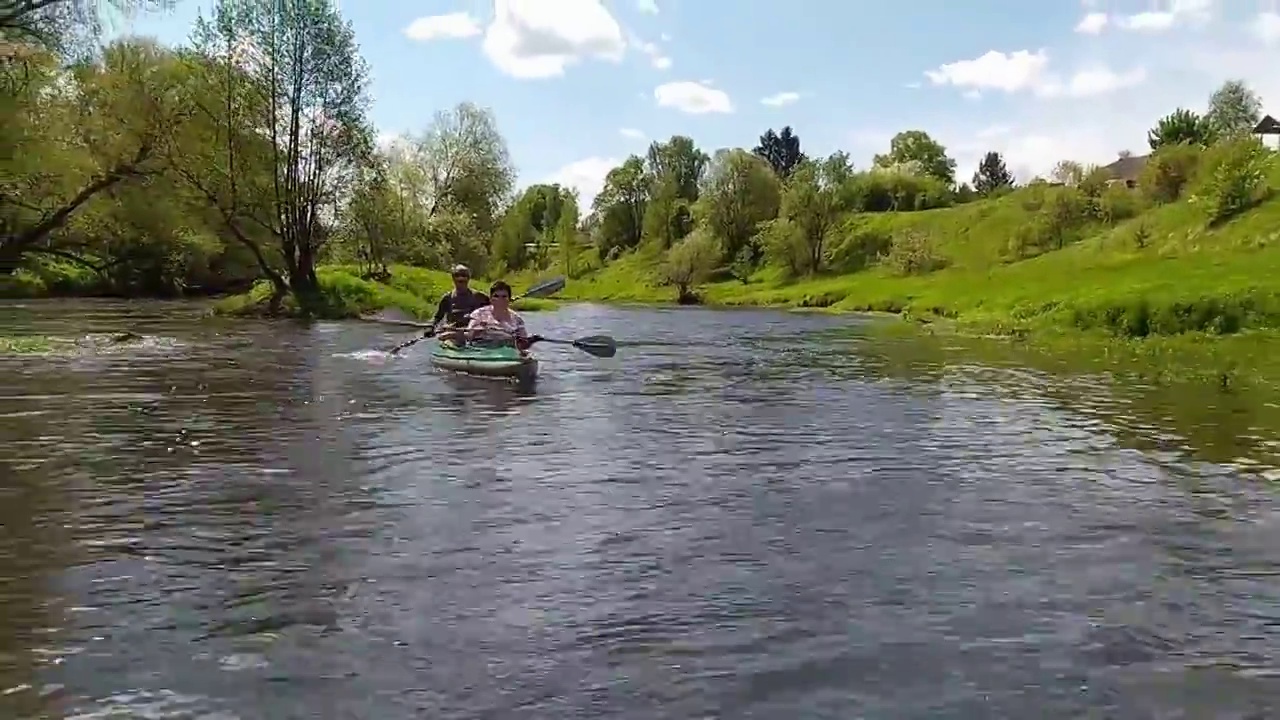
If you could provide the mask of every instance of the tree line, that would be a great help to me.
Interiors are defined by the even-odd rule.
[[[890,232],[870,221],[878,213],[926,211],[1006,195],[1019,186],[1000,152],[986,152],[968,182],[957,182],[957,165],[944,146],[922,130],[899,132],[865,170],[856,170],[843,150],[822,158],[806,157],[792,128],[766,131],[753,149],[725,149],[706,155],[686,136],[651,145],[646,156],[631,156],[610,172],[586,222],[590,244],[603,262],[629,251],[666,250],[663,275],[689,301],[697,284],[717,275],[746,281],[765,265],[791,277],[829,272],[854,272],[877,263],[899,274],[920,274],[945,267],[948,260],[934,251],[932,238],[921,232]],[[1255,205],[1268,191],[1264,164],[1272,157],[1251,134],[1261,117],[1261,99],[1240,80],[1229,80],[1212,94],[1203,115],[1182,108],[1159,120],[1147,135],[1153,153],[1143,160],[1135,188],[1115,181],[1132,179],[1110,168],[1064,160],[1046,178],[1031,178],[1019,202],[1028,219],[1009,237],[1005,261],[1012,262],[1065,246],[1094,230],[1123,223],[1151,206],[1176,201],[1193,189],[1214,224]]]
[[[899,133],[865,171],[856,169],[846,152],[809,158],[792,127],[765,131],[754,147],[705,151],[686,135],[655,143],[610,171],[590,208],[570,188],[542,183],[515,191],[516,170],[492,112],[468,102],[437,113],[423,130],[379,146],[369,119],[368,72],[350,26],[327,0],[222,0],[198,20],[187,45],[171,49],[143,39],[124,39],[89,53],[96,28],[87,0],[53,0],[0,11],[0,82],[0,277],[43,263],[74,264],[117,293],[157,295],[231,290],[265,278],[278,300],[290,293],[303,297],[319,292],[318,264],[329,262],[357,265],[366,277],[384,280],[396,262],[439,268],[460,260],[489,275],[554,268],[576,277],[626,253],[648,252],[662,259],[663,276],[688,300],[699,282],[717,273],[745,281],[766,265],[793,277],[887,262],[912,273],[940,267],[923,237],[888,238],[856,232],[858,219],[872,214],[932,210],[1008,193],[1017,183],[999,152],[987,152],[968,182],[957,182],[957,166],[944,146],[920,129]],[[1260,112],[1256,96],[1240,83],[1228,83],[1215,94],[1204,117],[1182,109],[1159,121],[1149,137],[1153,149],[1211,146],[1237,138]],[[1098,170],[1064,163],[1053,173],[1058,184],[1097,195]],[[163,0],[114,0],[123,6],[164,4]]]

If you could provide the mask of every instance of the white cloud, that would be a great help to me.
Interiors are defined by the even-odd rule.
[[[659,107],[670,107],[688,114],[733,113],[733,107],[728,94],[721,90],[712,87],[706,82],[678,81],[661,85],[655,88],[653,95]]]
[[[1147,79],[1147,71],[1143,68],[1136,68],[1122,72],[1117,72],[1102,66],[1076,72],[1065,82],[1051,80],[1035,89],[1036,93],[1044,97],[1062,97],[1083,98],[1108,94],[1141,84]]]
[[[1015,175],[1023,182],[1038,174],[1044,176],[1062,159],[1102,164],[1114,161],[1123,149],[1141,155],[1149,152],[1145,133],[1160,118],[1180,106],[1204,112],[1210,94],[1227,79],[1240,78],[1262,97],[1265,112],[1277,115],[1280,110],[1280,77],[1273,72],[1276,46],[1263,43],[1269,36],[1258,28],[1267,21],[1254,17],[1187,27],[1175,44],[1163,36],[1139,35],[1079,38],[1054,51],[1052,59],[1040,66],[1029,52],[1019,68],[1016,53],[987,58],[986,78],[960,62],[939,69],[926,81],[964,91],[976,89],[986,94],[1010,92],[1043,100],[995,105],[959,105],[957,111],[932,113],[920,126],[944,144],[958,163],[958,179],[967,180],[985,152],[1001,152]],[[850,136],[848,147],[859,164],[869,163],[872,154],[885,152],[893,134],[909,125],[863,128]],[[1103,58],[1122,64],[1107,67]],[[1070,61],[1060,69],[1059,61]]]
[[[644,132],[638,129],[632,128],[621,128],[619,131],[620,135],[626,138],[636,140],[642,140],[646,138],[646,136]]]
[[[1158,33],[1167,31],[1177,26],[1201,25],[1212,19],[1215,8],[1215,0],[1169,0],[1169,6],[1167,10],[1141,12],[1116,18],[1116,25],[1121,28],[1135,32]]]
[[[1280,43],[1280,13],[1274,12],[1262,12],[1257,15],[1252,24],[1251,29],[1254,34],[1267,45]]]
[[[643,13],[650,14],[659,14],[659,9],[655,1],[656,0],[637,0],[636,5],[638,10]]]
[[[477,36],[482,32],[478,20],[466,12],[456,12],[442,15],[420,17],[412,21],[404,30],[404,34],[411,39],[418,41],[428,41],[440,39],[463,39]]]
[[[1101,12],[1090,12],[1083,16],[1075,28],[1075,32],[1083,34],[1096,35],[1101,33],[1108,23],[1108,14]]]
[[[646,42],[632,36],[630,43],[648,57],[652,67],[661,70],[669,69],[672,65],[672,61],[663,51],[661,47],[654,43]]]
[[[800,93],[788,91],[786,92],[781,92],[762,98],[760,102],[764,105],[778,107],[793,104],[800,99]]]
[[[622,59],[626,46],[621,27],[617,21],[599,0],[494,0],[494,21],[486,29],[483,45],[484,54],[503,72],[514,77],[526,79],[548,78],[563,75],[567,67],[589,57],[616,62]]]
[[[609,171],[621,164],[622,160],[618,158],[594,156],[579,160],[562,167],[547,178],[546,182],[574,188],[578,191],[580,208],[589,208],[603,187],[605,179]]]
[[[1033,52],[1022,50],[1008,54],[992,50],[977,58],[945,64],[934,70],[926,71],[925,75],[934,85],[947,85],[978,90],[993,89],[1012,93],[1031,88],[1042,79],[1050,60],[1045,50]]]
[[[1119,72],[1096,63],[1065,78],[1049,70],[1050,59],[1046,51],[1042,49],[1034,52],[1023,50],[1007,53],[992,50],[977,58],[945,64],[934,70],[926,71],[925,75],[934,85],[948,85],[965,90],[964,97],[977,100],[984,91],[993,90],[1008,93],[1030,92],[1044,98],[1072,97],[1077,98],[1096,96],[1135,86],[1146,80],[1148,72],[1141,67]]]

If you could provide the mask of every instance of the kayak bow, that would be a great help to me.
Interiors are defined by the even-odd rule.
[[[536,379],[539,366],[537,358],[527,352],[523,353],[511,346],[483,347],[470,345],[460,348],[451,343],[438,343],[432,349],[430,358],[433,366],[445,370],[483,377],[514,379],[523,382],[529,382]]]

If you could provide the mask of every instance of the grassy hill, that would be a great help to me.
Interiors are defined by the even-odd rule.
[[[889,245],[909,238],[932,260],[914,272],[884,257],[861,270],[791,281],[766,268],[746,283],[734,280],[704,285],[701,295],[709,304],[831,308],[836,310],[896,312],[923,319],[948,318],[979,332],[1005,333],[1047,328],[1102,329],[1128,338],[1198,331],[1225,334],[1248,328],[1280,328],[1280,196],[1270,190],[1280,187],[1280,154],[1271,153],[1259,165],[1265,177],[1250,208],[1223,222],[1210,222],[1205,193],[1188,192],[1176,201],[1163,204],[1137,203],[1138,190],[1112,187],[1105,192],[1113,201],[1126,193],[1135,195],[1135,204],[1111,223],[1087,218],[1065,222],[1056,242],[1032,242],[1061,203],[1055,194],[1073,192],[1072,188],[1026,187],[1000,198],[922,212],[871,214],[848,218],[830,244],[836,265],[852,244]],[[636,251],[568,285],[566,298],[614,301],[670,302],[675,290],[660,283],[661,255]]]

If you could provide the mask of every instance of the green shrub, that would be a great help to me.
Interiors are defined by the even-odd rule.
[[[1098,220],[1109,225],[1116,225],[1137,216],[1143,209],[1143,204],[1139,193],[1120,184],[1112,184],[1105,189],[1095,202],[1095,214]]]
[[[936,251],[931,240],[927,235],[917,232],[907,232],[894,238],[887,253],[882,256],[881,262],[894,273],[900,276],[923,275],[943,269],[948,265],[948,261]]]
[[[1226,221],[1265,200],[1272,190],[1268,177],[1270,153],[1260,141],[1253,136],[1228,140],[1211,147],[1205,154],[1197,189],[1191,201],[1202,207],[1208,224],[1215,225]]]
[[[866,212],[910,211],[947,207],[954,203],[954,192],[943,183],[932,177],[889,169],[878,169],[857,174],[850,179],[848,190],[852,195],[852,208]]]
[[[1076,185],[1079,192],[1086,198],[1093,200],[1101,197],[1110,185],[1111,175],[1106,169],[1095,165],[1091,165],[1084,168],[1082,175]]]
[[[1177,143],[1162,146],[1149,157],[1139,177],[1138,184],[1143,195],[1149,202],[1164,204],[1175,202],[1181,197],[1184,188],[1194,177],[1203,152],[1201,146],[1185,143]]]
[[[785,217],[761,223],[757,238],[757,242],[763,251],[766,264],[778,268],[785,279],[792,279],[803,275],[808,271],[809,253],[802,234],[798,226]]]
[[[1019,227],[1009,242],[1008,257],[1015,260],[1028,258],[1042,253],[1060,249],[1079,240],[1093,213],[1092,204],[1089,198],[1078,189],[1069,187],[1052,187],[1037,191],[1038,198],[1037,209],[1030,222]]]
[[[836,272],[850,273],[862,270],[873,264],[891,249],[893,238],[890,232],[874,227],[868,227],[854,219],[849,219],[836,231],[840,238],[834,245],[830,260],[831,265],[830,269]]]

